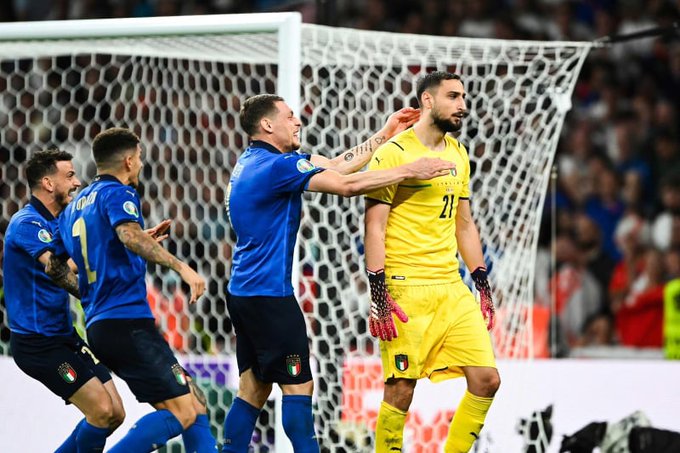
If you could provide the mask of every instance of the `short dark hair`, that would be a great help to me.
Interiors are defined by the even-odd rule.
[[[94,159],[97,167],[106,167],[118,160],[123,153],[132,150],[136,150],[137,146],[140,142],[139,138],[135,133],[128,129],[124,128],[109,128],[96,136],[93,142],[92,149]]]
[[[25,170],[26,177],[28,184],[31,189],[38,187],[43,177],[57,173],[57,162],[62,161],[70,161],[74,158],[70,153],[54,148],[47,148],[49,149],[37,151],[27,162]]]
[[[423,93],[431,88],[439,86],[443,80],[458,80],[462,82],[462,78],[458,75],[453,73],[442,71],[435,71],[425,75],[418,79],[416,87],[416,92],[418,105],[422,107],[421,101],[421,97]]]
[[[239,113],[240,122],[243,129],[250,137],[257,133],[259,123],[261,119],[278,111],[274,103],[285,100],[278,95],[268,94],[261,94],[250,97],[244,101]]]

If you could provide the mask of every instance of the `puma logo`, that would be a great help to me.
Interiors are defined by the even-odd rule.
[[[374,159],[378,165],[380,165],[380,161],[381,161],[379,157],[378,159],[377,155],[375,158],[374,156]]]

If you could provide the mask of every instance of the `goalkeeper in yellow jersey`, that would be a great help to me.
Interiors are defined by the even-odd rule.
[[[407,180],[366,194],[365,239],[366,264],[371,292],[370,329],[372,336],[379,337],[385,384],[384,395],[377,420],[376,449],[378,453],[401,451],[404,424],[418,378],[428,378],[434,382],[465,376],[468,388],[455,412],[445,445],[445,453],[467,452],[479,435],[489,408],[500,383],[488,330],[494,326],[494,310],[478,231],[471,216],[469,186],[470,166],[466,148],[447,133],[459,131],[467,114],[464,86],[459,76],[444,72],[433,72],[418,80],[417,93],[422,115],[412,128],[398,134],[376,151],[369,165],[370,170],[393,168],[421,157],[438,157],[456,163],[450,175],[430,180]],[[480,305],[460,277],[457,251],[461,255],[480,294]],[[403,322],[395,324],[394,314]]]

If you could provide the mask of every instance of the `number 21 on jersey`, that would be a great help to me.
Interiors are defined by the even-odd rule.
[[[455,199],[455,195],[451,194],[452,195],[443,195],[443,201],[444,205],[441,213],[439,218],[450,218],[452,217]]]

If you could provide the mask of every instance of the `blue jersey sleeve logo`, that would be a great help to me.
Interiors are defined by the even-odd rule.
[[[131,201],[127,201],[123,204],[123,208],[125,212],[137,218],[139,217],[138,211],[136,205]]]
[[[299,159],[296,165],[297,169],[300,173],[306,173],[311,171],[315,169],[316,167],[309,161],[305,159]]]
[[[53,239],[51,234],[45,229],[40,229],[38,233],[38,238],[41,242],[46,243],[51,243]]]

